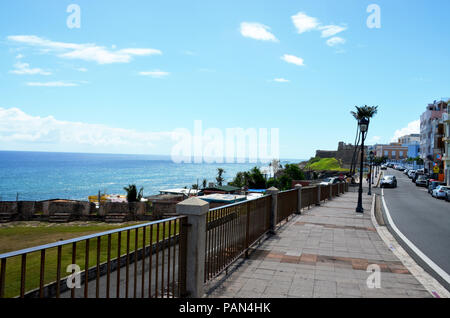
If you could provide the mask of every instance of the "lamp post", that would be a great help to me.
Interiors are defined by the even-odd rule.
[[[364,153],[364,142],[366,137],[369,124],[369,120],[364,117],[359,120],[358,124],[360,129],[361,135],[361,147],[360,172],[358,196],[358,201],[356,211],[358,213],[363,213],[364,210],[362,206],[362,194],[363,190],[362,187],[363,175]]]
[[[373,165],[374,155],[373,151],[370,151],[369,156],[369,165],[370,169],[369,176],[369,188],[368,195],[371,195],[371,189],[372,179],[373,181],[372,172],[373,168],[372,167]]]

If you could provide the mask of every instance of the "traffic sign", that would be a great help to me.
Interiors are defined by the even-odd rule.
[[[433,168],[433,172],[435,173],[439,173],[440,170],[438,165],[435,165]]]

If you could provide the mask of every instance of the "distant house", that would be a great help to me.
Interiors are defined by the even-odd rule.
[[[211,186],[204,189],[201,191],[205,194],[203,195],[214,194],[238,194],[241,190],[241,188],[233,186],[227,185],[223,185],[225,186]]]
[[[177,188],[173,189],[170,189],[160,190],[160,194],[168,194],[179,195],[181,194],[187,197],[192,196],[196,196],[200,191],[195,189]]]
[[[200,196],[199,198],[209,203],[210,204],[210,208],[214,208],[234,203],[244,201],[248,198],[244,195],[238,195],[228,194],[212,193],[214,194],[203,195],[205,196]]]

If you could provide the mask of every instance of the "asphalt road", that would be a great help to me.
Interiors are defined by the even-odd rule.
[[[419,249],[430,259],[449,275],[450,273],[450,203],[443,200],[433,198],[424,187],[417,187],[406,175],[401,172],[388,168],[388,171],[384,171],[385,175],[394,175],[397,177],[398,187],[394,189],[388,188],[384,188],[384,195],[387,207],[389,211],[393,221],[399,230]]]

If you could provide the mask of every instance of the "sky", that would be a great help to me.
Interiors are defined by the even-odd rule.
[[[450,95],[450,48],[449,1],[322,0],[168,1],[87,1],[17,0],[0,2],[0,150],[170,154],[174,146],[173,131],[183,129],[194,133],[195,121],[201,121],[203,129],[215,129],[224,132],[229,128],[258,129],[279,129],[279,157],[284,158],[310,158],[316,149],[335,150],[339,141],[354,143],[356,122],[349,112],[357,105],[377,105],[380,110],[370,123],[367,143],[388,143],[401,134],[418,132],[418,121],[427,104]]]

